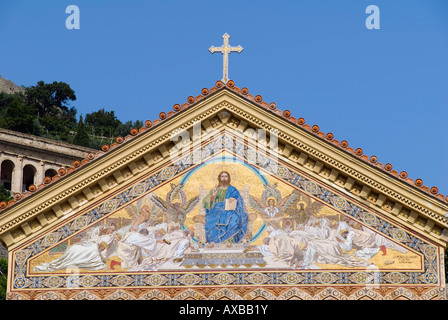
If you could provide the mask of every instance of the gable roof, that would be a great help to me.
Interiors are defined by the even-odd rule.
[[[440,194],[436,186],[429,187],[423,184],[423,180],[419,178],[415,179],[408,177],[408,173],[404,171],[399,172],[393,169],[392,164],[388,163],[384,164],[378,161],[377,155],[367,156],[360,147],[355,149],[349,145],[347,140],[337,140],[331,132],[325,133],[320,130],[319,126],[315,124],[311,126],[305,122],[305,119],[301,117],[297,118],[293,116],[289,110],[282,110],[278,108],[275,102],[268,103],[264,101],[261,95],[252,95],[246,87],[240,88],[236,86],[233,80],[230,80],[225,84],[219,79],[211,89],[203,88],[200,95],[188,97],[186,102],[181,105],[176,103],[173,107],[173,110],[167,112],[161,111],[158,119],[152,120],[146,120],[142,128],[133,128],[128,136],[124,137],[118,136],[110,146],[106,144],[102,146],[101,151],[88,153],[87,158],[80,161],[74,161],[71,167],[58,169],[58,174],[52,178],[46,177],[42,184],[30,186],[30,190],[23,193],[17,193],[13,195],[13,199],[8,202],[0,202],[0,215],[23,199],[34,195],[38,191],[59,180],[69,174],[87,165],[96,159],[117,148],[122,146],[135,137],[154,128],[173,116],[177,116],[186,109],[216,93],[223,90],[228,90],[268,111],[278,117],[282,118],[307,131],[319,138],[333,145],[341,150],[396,179],[406,183],[414,189],[424,193],[444,204],[448,203],[448,195]]]

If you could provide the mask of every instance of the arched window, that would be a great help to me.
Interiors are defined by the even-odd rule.
[[[0,170],[0,185],[3,185],[7,190],[11,191],[12,185],[12,176],[14,168],[14,163],[10,160],[5,160],[1,163]]]
[[[34,183],[36,171],[36,168],[33,166],[28,164],[24,166],[23,171],[22,192],[29,189],[29,186],[33,185]]]
[[[57,175],[57,171],[53,169],[47,169],[45,172],[45,177],[49,177],[52,178],[52,177]]]

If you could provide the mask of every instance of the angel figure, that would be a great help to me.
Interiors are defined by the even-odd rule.
[[[151,199],[156,206],[163,211],[164,215],[164,222],[168,223],[171,222],[178,222],[182,226],[185,222],[187,214],[194,209],[194,208],[199,202],[199,196],[194,197],[187,201],[187,197],[185,193],[182,189],[183,185],[182,184],[176,185],[173,183],[171,183],[171,190],[167,194],[165,200],[155,194],[151,194]]]
[[[125,210],[127,211],[128,215],[132,217],[132,222],[129,229],[135,230],[140,224],[147,223],[151,221],[156,221],[161,211],[159,207],[154,205],[149,198],[149,204],[143,204],[144,198],[141,198],[134,203],[126,206]],[[152,207],[149,206],[152,205]]]
[[[294,190],[297,195],[294,201],[291,205],[286,211],[286,213],[289,217],[293,218],[298,225],[307,223],[310,217],[318,215],[320,209],[324,207],[322,203],[318,201],[314,201],[306,195],[298,191]]]
[[[284,216],[285,211],[294,201],[299,194],[293,193],[283,199],[280,192],[277,188],[277,183],[271,185],[269,184],[265,185],[265,189],[262,194],[261,199],[257,199],[250,195],[250,204],[253,209],[258,212],[263,220],[267,226],[271,226],[277,229],[281,229],[281,223]]]

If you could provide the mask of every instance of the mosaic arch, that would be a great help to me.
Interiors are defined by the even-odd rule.
[[[439,269],[441,255],[436,246],[332,188],[321,184],[306,174],[298,171],[281,160],[256,151],[252,145],[236,137],[228,139],[215,139],[204,144],[193,152],[200,153],[201,163],[191,161],[193,154],[182,157],[153,172],[73,217],[68,221],[12,252],[13,271],[10,292],[29,292],[37,290],[79,289],[123,289],[142,288],[160,290],[164,288],[198,288],[222,286],[289,286],[293,287],[326,286],[411,286],[438,287],[443,278]],[[227,173],[231,183],[227,186],[221,172]],[[256,154],[256,161],[247,159],[250,154]]]

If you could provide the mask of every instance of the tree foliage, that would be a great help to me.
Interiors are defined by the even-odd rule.
[[[26,87],[24,93],[18,93],[12,94],[0,93],[0,127],[7,129],[63,141],[69,141],[70,132],[76,128],[76,109],[68,104],[76,99],[76,95],[67,83],[59,82],[54,82],[49,84],[39,81],[36,86]]]
[[[76,97],[75,93],[68,84],[61,82],[54,82],[50,84],[44,83],[43,81],[39,81],[36,86],[27,87],[25,90],[28,104],[36,107],[40,115],[49,115],[58,116],[62,113],[66,113],[71,114],[70,108],[68,104],[71,101],[75,101]]]
[[[90,134],[101,137],[111,137],[116,135],[117,128],[121,125],[121,121],[116,118],[114,111],[106,111],[104,108],[94,112],[86,115],[85,121],[87,126],[92,130]]]
[[[38,119],[42,136],[56,140],[69,141],[70,132],[74,130],[77,124],[76,117],[77,112],[75,108],[70,106],[70,102],[76,100],[75,92],[71,89],[69,85],[63,82],[44,83],[43,81],[39,81],[36,86],[32,86],[25,89],[26,103],[37,111],[37,119]]]
[[[0,186],[0,202],[4,201],[7,202],[13,199],[12,198],[10,191],[5,188],[4,186]]]
[[[91,143],[89,135],[86,129],[82,116],[80,116],[80,120],[79,120],[75,136],[74,137],[72,143],[78,145],[86,147],[90,147]]]
[[[31,134],[35,134],[39,130],[36,126],[35,120],[37,112],[36,108],[27,104],[25,96],[21,93],[9,94],[4,93],[0,93],[0,127],[11,130]]]
[[[122,123],[115,115],[115,111],[106,111],[104,108],[94,112],[87,114],[86,113],[85,122],[86,129],[90,136],[90,148],[100,149],[103,144],[111,144],[117,136],[127,136],[132,128],[139,128],[143,126],[143,121],[127,121],[126,123]]]
[[[69,105],[77,99],[74,90],[67,84],[63,82],[46,83],[40,80],[35,86],[25,87],[25,92],[12,94],[0,93],[0,128],[16,131],[75,144],[96,149],[100,149],[102,145],[112,143],[117,136],[127,136],[132,128],[140,128],[144,124],[140,121],[129,121],[122,123],[116,116],[114,111],[107,111],[103,108],[86,115],[84,119],[80,117],[77,121],[77,109]]]

